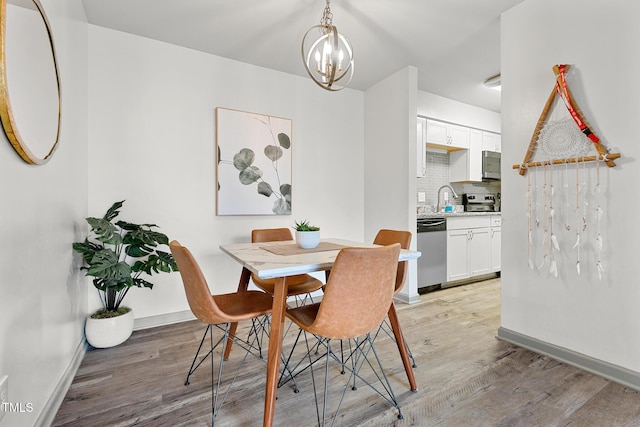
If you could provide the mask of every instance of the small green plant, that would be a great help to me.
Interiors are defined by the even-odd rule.
[[[294,226],[293,228],[297,231],[319,231],[320,229],[319,227],[315,226],[309,224],[309,221],[305,220],[304,221],[298,222],[296,221]]]

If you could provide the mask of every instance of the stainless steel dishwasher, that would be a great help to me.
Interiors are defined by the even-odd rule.
[[[443,217],[435,217],[433,218],[421,218],[417,220],[417,250],[422,253],[421,257],[417,259],[417,269],[418,293],[424,293],[439,289],[442,285],[446,285],[447,279],[447,248],[446,219]]]

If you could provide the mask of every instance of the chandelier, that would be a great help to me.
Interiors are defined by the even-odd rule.
[[[335,91],[341,90],[349,84],[353,76],[354,69],[353,50],[351,45],[345,36],[339,33],[337,27],[332,24],[333,16],[330,9],[330,0],[326,0],[326,5],[319,25],[315,25],[308,30],[303,38],[301,47],[303,60],[306,71],[314,82],[326,90]]]

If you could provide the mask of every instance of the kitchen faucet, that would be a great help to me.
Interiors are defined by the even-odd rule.
[[[450,186],[451,185],[446,184],[444,185],[443,185],[438,189],[437,200],[436,212],[440,212],[440,194],[441,190],[445,188],[449,188],[451,190],[453,198],[458,198],[458,196],[454,189]]]

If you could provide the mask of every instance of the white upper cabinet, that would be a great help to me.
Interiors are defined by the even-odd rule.
[[[417,120],[417,124],[416,153],[417,162],[416,177],[422,177],[426,176],[426,125],[427,119],[418,116]]]
[[[482,151],[488,151],[501,152],[501,135],[496,133],[486,131],[482,131]]]
[[[483,132],[477,129],[469,129],[469,148],[466,150],[462,150],[451,152],[449,156],[450,160],[450,182],[478,181],[482,181],[482,162],[483,140],[482,136]]]
[[[470,137],[469,128],[444,122],[428,119],[426,121],[426,128],[427,145],[438,148],[444,149],[451,151],[469,148],[469,139]]]

